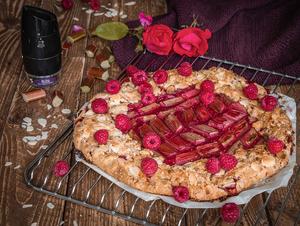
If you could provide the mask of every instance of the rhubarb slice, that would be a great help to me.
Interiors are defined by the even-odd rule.
[[[186,91],[181,94],[181,96],[185,99],[189,99],[199,94],[200,92],[200,90],[198,89],[193,89]]]
[[[169,157],[173,156],[177,153],[176,150],[176,149],[169,145],[165,143],[161,144],[158,150],[159,153],[163,155],[163,156],[168,158]]]
[[[196,160],[200,159],[200,157],[198,153],[196,152],[198,151],[191,151],[182,153],[176,155],[175,159],[175,163],[179,165],[182,165],[186,163],[195,161]]]
[[[188,126],[190,123],[195,121],[196,119],[196,117],[194,113],[193,109],[187,109],[187,110],[182,112],[179,114],[179,118],[184,125],[185,123],[185,126]]]
[[[199,99],[198,97],[194,97],[194,98],[189,99],[175,107],[176,110],[178,111],[182,111],[186,109],[188,109],[199,103]]]
[[[231,120],[222,116],[219,116],[213,119],[208,122],[208,125],[215,128],[219,130],[225,130],[235,122]]]
[[[161,102],[160,101],[160,106],[165,107],[169,107],[177,105],[183,102],[185,100],[181,97],[176,97],[174,98],[165,100]]]
[[[212,139],[213,138],[217,137],[219,133],[220,132],[216,129],[212,127],[208,126],[204,124],[200,124],[202,125],[194,125],[190,127],[192,130],[198,133],[206,138]]]
[[[246,116],[247,114],[246,112],[242,112],[234,109],[230,109],[230,110],[226,112],[223,116],[228,119],[232,121],[238,121]]]
[[[132,119],[133,118],[137,117],[139,115],[138,112],[134,111],[129,111],[127,114],[128,117]]]
[[[183,151],[187,150],[191,148],[191,144],[184,140],[179,136],[175,136],[177,137],[171,137],[173,138],[166,139],[166,143],[168,144],[174,148],[179,151]]]
[[[241,141],[243,145],[244,148],[247,149],[254,147],[259,140],[260,140],[260,136],[259,135],[254,128],[251,128],[241,139]]]
[[[205,142],[205,138],[202,136],[198,134],[191,132],[184,132],[186,133],[181,133],[180,136],[187,141],[191,142],[192,144],[197,145],[201,144]]]
[[[168,115],[165,119],[165,124],[170,128],[172,132],[177,133],[181,132],[183,128],[184,128],[182,124],[178,119],[176,115],[172,114]]]
[[[242,119],[242,120],[234,124],[230,129],[234,134],[236,138],[239,138],[244,134],[250,129],[250,126],[247,120],[248,119]]]
[[[233,101],[228,97],[224,94],[218,94],[218,97],[226,106],[230,105]]]
[[[170,129],[166,126],[162,120],[158,118],[154,118],[156,119],[151,120],[149,124],[150,124],[150,125],[156,133],[163,137],[169,136],[171,133]]]
[[[235,103],[230,104],[228,108],[228,109],[232,109],[242,112],[247,112],[244,106],[239,103],[235,102]]]
[[[199,121],[203,123],[204,122],[208,121],[211,117],[210,113],[209,112],[205,106],[198,106],[195,111],[198,119],[199,119]]]
[[[170,114],[175,112],[175,108],[171,108],[171,109],[164,111],[160,111],[157,116],[161,119],[163,119]]]
[[[153,113],[155,113],[160,107],[160,105],[156,103],[152,103],[137,110],[139,114],[140,113],[142,115]]]
[[[225,109],[225,105],[219,98],[215,98],[214,102],[210,104],[209,103],[209,108],[213,110],[214,112],[218,114],[223,112]]]
[[[197,153],[202,157],[204,158],[204,157],[206,158],[214,156],[218,156],[220,152],[220,148],[218,143],[216,142],[212,142],[214,143],[209,143],[197,146],[196,149]]]
[[[144,137],[147,133],[151,132],[155,132],[154,131],[148,124],[145,124],[141,126],[138,131],[139,131],[139,135],[142,137]]]
[[[230,133],[224,133],[219,139],[218,141],[221,146],[222,144],[222,147],[226,149],[231,147],[237,139],[234,134]]]

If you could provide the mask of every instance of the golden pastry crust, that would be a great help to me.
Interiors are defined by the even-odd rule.
[[[175,69],[168,71],[168,81],[161,85],[157,85],[150,79],[155,95],[166,93],[172,93],[178,89],[186,88],[191,85],[198,87],[205,78],[213,81],[215,85],[215,92],[229,96],[235,101],[245,106],[250,116],[255,117],[259,120],[252,125],[259,132],[282,140],[285,144],[284,150],[276,155],[271,154],[267,149],[265,144],[256,145],[253,149],[245,150],[241,147],[229,149],[238,161],[237,167],[229,171],[222,170],[214,175],[207,172],[205,168],[206,158],[182,165],[169,166],[163,162],[164,158],[158,154],[142,147],[139,141],[133,139],[127,134],[123,134],[114,126],[114,117],[118,114],[128,112],[128,103],[137,103],[141,99],[137,89],[131,82],[124,83],[119,93],[112,95],[105,93],[100,93],[94,96],[92,100],[100,97],[106,100],[109,106],[109,113],[100,115],[94,113],[89,105],[81,111],[76,121],[74,132],[74,142],[76,149],[82,153],[85,159],[106,172],[118,180],[134,188],[151,193],[172,196],[172,186],[184,185],[189,188],[190,199],[200,201],[214,200],[237,194],[246,189],[273,175],[288,164],[290,153],[292,149],[292,128],[291,123],[285,112],[279,106],[272,112],[262,111],[257,100],[249,100],[243,94],[242,89],[246,84],[246,79],[226,69],[213,67],[207,70],[196,71],[189,77],[180,76]],[[149,155],[158,162],[158,171],[150,178],[146,177],[140,169],[141,159]],[[109,133],[109,139],[106,145],[98,145],[92,136],[98,129],[107,129]],[[266,89],[257,84],[260,98],[266,95]]]

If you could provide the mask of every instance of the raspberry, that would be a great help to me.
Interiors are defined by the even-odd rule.
[[[227,171],[228,171],[234,168],[237,164],[237,160],[235,156],[230,154],[226,154],[228,153],[224,154],[221,154],[220,159],[219,157],[220,163],[221,168],[222,168]]]
[[[187,187],[183,186],[174,186],[172,189],[174,199],[179,202],[182,203],[188,200],[189,200],[189,191]]]
[[[69,170],[69,168],[70,168],[68,163],[66,161],[62,160],[59,161],[58,160],[54,166],[53,172],[55,176],[60,177],[64,177],[62,176],[66,175]]]
[[[213,93],[215,88],[214,83],[210,80],[205,80],[201,83],[200,88],[203,92],[204,91],[212,92]]]
[[[138,92],[141,94],[148,92],[152,92],[153,90],[153,89],[150,83],[146,82],[145,82],[138,87]]]
[[[268,111],[273,111],[276,107],[278,103],[277,99],[273,96],[267,95],[261,99],[261,106],[263,110]]]
[[[258,97],[258,90],[257,86],[253,83],[250,83],[250,84],[243,88],[243,92],[246,97],[252,100],[256,100]]]
[[[107,83],[105,88],[108,93],[111,94],[116,94],[120,91],[121,87],[121,85],[119,81],[115,80],[112,80]]]
[[[220,166],[220,162],[217,158],[213,157],[209,159],[208,159],[206,163],[206,168],[209,173],[214,174],[218,173],[219,172],[221,168]]]
[[[142,159],[141,164],[141,169],[144,174],[149,177],[153,176],[156,172],[158,169],[158,165],[156,161],[157,160],[153,160],[155,159],[148,157],[146,157]]]
[[[181,75],[186,77],[191,75],[192,73],[192,65],[188,62],[183,62],[183,64],[182,62],[178,68],[177,67],[177,72]]]
[[[276,154],[282,151],[284,147],[284,145],[283,141],[280,140],[275,138],[270,138],[267,142],[267,147],[270,153],[275,154]]]
[[[127,66],[126,70],[126,74],[129,76],[131,76],[138,71],[140,70],[135,66],[133,65],[128,65],[130,66]]]
[[[107,103],[104,99],[100,98],[96,98],[98,99],[93,100],[91,104],[91,107],[94,112],[98,114],[103,114],[108,112],[108,107]]]
[[[214,93],[206,91],[201,91],[200,94],[200,101],[206,106],[207,106],[212,103],[214,102],[215,98],[215,97]]]
[[[234,203],[226,203],[221,209],[220,213],[223,220],[228,223],[233,223],[237,221],[239,219],[240,215],[240,211],[238,206]]]
[[[155,133],[154,132],[150,132],[146,134],[143,138],[143,146],[148,149],[153,150],[155,150],[159,148],[161,144],[161,140],[159,136]]]
[[[116,128],[123,132],[124,133],[128,133],[131,128],[132,128],[132,124],[128,116],[124,114],[118,114],[115,119],[115,124]]]
[[[161,70],[157,70],[153,75],[153,80],[154,80],[156,84],[162,84],[166,82],[168,78],[168,74],[167,71],[166,71],[162,69]]]
[[[132,83],[137,86],[141,85],[142,84],[147,81],[147,76],[146,72],[142,70],[139,70],[133,74],[132,75]]]
[[[200,121],[201,122],[205,122],[209,120],[211,116],[209,112],[206,107],[202,106],[198,106],[195,111],[197,116]]]
[[[156,96],[152,93],[149,92],[145,93],[142,95],[141,102],[145,105],[147,105],[155,102],[156,100]]]
[[[109,133],[108,135],[108,131],[104,129],[99,129],[101,130],[96,131],[94,135],[95,140],[99,143],[97,144],[106,144],[108,139]]]

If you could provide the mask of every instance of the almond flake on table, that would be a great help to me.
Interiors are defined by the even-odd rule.
[[[37,222],[35,222],[30,225],[32,226],[37,226],[38,225]]]
[[[31,146],[35,146],[36,145],[38,141],[30,141],[26,143]]]
[[[103,69],[107,69],[110,68],[110,64],[108,60],[103,60],[105,61],[102,61],[100,65]]]
[[[47,119],[51,117],[53,116],[49,115],[46,117]]]
[[[21,207],[25,209],[26,208],[30,208],[34,205],[32,204],[25,204]]]
[[[14,169],[18,169],[22,166],[20,165],[18,165],[14,167]]]
[[[47,207],[50,209],[52,209],[56,206],[52,203],[50,201],[48,204],[47,202]]]
[[[42,135],[40,140],[46,140],[48,137],[48,131],[42,131]]]
[[[99,13],[100,12],[92,14],[95,16],[101,16],[105,14],[103,12]]]
[[[53,128],[57,129],[58,127],[58,125],[54,123],[50,125],[52,126],[49,128]]]
[[[70,114],[71,112],[71,110],[66,108],[64,109],[63,109],[60,111],[64,114]]]
[[[124,15],[119,16],[123,19],[124,19],[128,17],[125,13]]]
[[[39,148],[43,149],[47,149],[48,147],[48,145],[43,145]]]
[[[79,21],[79,18],[75,17],[73,17],[74,22],[75,21]]]
[[[78,226],[78,224],[76,220],[73,220],[73,226]]]
[[[22,124],[21,126],[24,130],[25,129],[27,128],[26,124]]]
[[[31,126],[27,126],[26,131],[29,132],[33,131],[34,130],[33,126],[29,125]]]
[[[135,5],[137,3],[135,1],[131,1],[126,3],[123,5],[130,6]]]
[[[85,11],[87,14],[92,14],[94,11],[91,9],[89,9]]]
[[[12,162],[6,162],[5,164],[6,168],[7,166],[11,166],[12,164]]]
[[[52,109],[52,105],[48,104],[47,103],[47,108],[48,110]]]
[[[47,123],[47,120],[43,118],[40,118],[37,120],[38,122],[43,128],[46,127]]]
[[[107,81],[109,78],[109,73],[110,72],[107,71],[103,72],[103,73],[101,77],[102,80]]]
[[[62,221],[59,223],[60,226],[64,224],[66,222]]]
[[[32,121],[33,120],[29,117],[25,117],[24,116],[23,121],[27,123],[31,123]]]

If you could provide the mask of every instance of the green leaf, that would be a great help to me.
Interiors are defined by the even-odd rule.
[[[121,22],[109,22],[105,23],[98,25],[96,29],[93,33],[93,35],[95,35],[106,40],[118,40],[124,37],[128,34],[129,29],[127,25]]]

